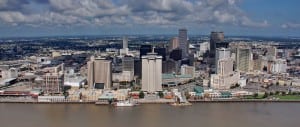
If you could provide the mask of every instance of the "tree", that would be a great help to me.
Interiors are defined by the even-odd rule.
[[[275,95],[279,95],[279,93],[281,92],[277,91],[276,90]]]
[[[143,91],[142,90],[139,94],[139,98],[144,98],[145,95]]]
[[[162,97],[163,99],[164,95],[162,91],[161,92],[160,90],[158,94],[161,99]]]
[[[258,93],[256,93],[252,96],[255,98],[259,97],[258,96]]]
[[[282,96],[285,96],[286,94],[287,93],[283,91],[281,92]]]
[[[263,98],[267,98],[269,95],[267,92],[265,92]]]
[[[65,91],[63,94],[65,98],[66,100],[69,95],[69,92]]]
[[[237,83],[235,85],[236,88],[241,86]]]
[[[279,86],[279,82],[276,82],[276,86]]]
[[[272,92],[270,92],[270,96],[274,95],[274,93]]]

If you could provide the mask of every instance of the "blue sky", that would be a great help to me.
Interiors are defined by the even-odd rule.
[[[38,36],[73,35],[103,35],[118,34],[122,35],[135,34],[177,34],[178,28],[186,27],[189,31],[189,34],[198,35],[206,35],[213,31],[224,31],[226,35],[241,35],[264,36],[300,36],[300,16],[298,16],[300,0],[0,0],[0,37]]]

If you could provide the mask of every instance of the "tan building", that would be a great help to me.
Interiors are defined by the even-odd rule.
[[[88,64],[88,84],[90,88],[91,88],[110,89],[112,85],[112,67],[111,62],[110,60],[106,60],[102,58],[96,58],[92,57],[90,61],[86,64]]]
[[[178,37],[175,37],[171,39],[169,45],[169,52],[170,52],[175,49],[179,47],[179,41]]]
[[[210,83],[212,88],[217,89],[228,89],[233,85],[234,85],[239,82],[240,77],[240,73],[235,71],[233,71],[233,61],[231,58],[228,58],[224,59],[218,60],[217,66],[218,64],[217,73],[218,74],[213,74],[211,75],[211,79]]]
[[[181,75],[190,75],[193,79],[195,75],[195,67],[194,66],[182,65],[181,68]]]

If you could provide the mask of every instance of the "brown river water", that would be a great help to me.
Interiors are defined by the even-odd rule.
[[[134,107],[123,107],[101,106],[90,104],[6,104],[2,103],[0,106],[0,127],[300,127],[300,103],[198,103],[191,106],[183,107],[175,107],[165,104],[147,104]]]

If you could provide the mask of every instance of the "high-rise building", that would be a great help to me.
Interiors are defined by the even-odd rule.
[[[222,59],[230,59],[231,57],[231,53],[230,49],[224,48],[217,48],[216,50],[215,65],[217,71],[218,67],[218,61]]]
[[[178,37],[179,43],[179,48],[182,49],[182,57],[184,58],[188,57],[189,51],[189,44],[187,38],[188,40],[187,35],[187,29],[182,28],[184,29],[179,29],[179,33]]]
[[[181,60],[182,58],[182,50],[178,48],[173,50],[170,52],[169,58],[174,60],[177,61]]]
[[[247,72],[251,71],[251,64],[252,56],[251,49],[249,48],[240,48],[240,46],[237,50],[236,59],[236,64],[237,68],[236,66],[237,70],[238,70],[242,72]]]
[[[129,37],[125,36],[123,38],[123,47],[124,48],[120,49],[120,54],[123,55],[127,55],[129,50],[128,47],[128,38]]]
[[[162,73],[177,73],[178,71],[177,66],[179,66],[177,61],[170,59],[169,60],[163,61],[162,66]]]
[[[122,71],[127,71],[132,72],[132,76],[134,73],[134,58],[130,56],[126,56],[122,58]]]
[[[128,38],[129,37],[125,36],[123,38],[123,49],[129,48],[128,47]]]
[[[225,58],[227,59],[220,59],[217,64],[218,66],[217,70],[217,74],[213,74],[211,75],[211,79],[210,83],[212,88],[217,89],[229,89],[229,88],[237,83],[239,83],[238,82],[240,78],[240,73],[235,71],[233,71],[233,59],[229,58]]]
[[[222,59],[218,60],[217,66],[218,64],[217,73],[217,74],[222,75],[228,75],[232,74],[234,70],[233,67],[233,60],[230,58],[225,58],[227,59]]]
[[[168,51],[170,52],[175,49],[179,47],[179,41],[178,37],[175,37],[171,39],[169,44]]]
[[[112,84],[112,65],[110,60],[107,60],[103,58],[96,58],[92,57],[91,59],[92,60],[88,62],[88,83],[91,89],[92,88],[107,89],[111,88]]]
[[[142,71],[141,73],[142,68],[141,65],[142,67],[141,59],[134,59],[134,76],[142,77],[141,76],[141,75]]]
[[[166,48],[162,47],[155,47],[154,50],[155,53],[157,53],[157,55],[162,56],[163,59],[161,60],[165,61],[166,60],[166,56],[167,54]]]
[[[142,57],[142,91],[146,91],[152,93],[156,92],[157,91],[162,91],[162,57],[157,55],[156,53],[152,52],[153,53],[148,53],[148,55]]]
[[[210,39],[210,54],[213,56],[215,56],[216,49],[217,47],[217,43],[222,43],[224,40],[224,33],[222,32],[211,32]]]
[[[58,66],[53,68],[50,72],[43,75],[43,79],[44,83],[43,82],[42,88],[43,92],[49,94],[61,93],[63,91],[64,79],[64,64],[62,64]]]
[[[141,45],[140,50],[140,58],[143,58],[141,57],[148,54],[146,53],[151,53],[152,49],[152,45]]]

